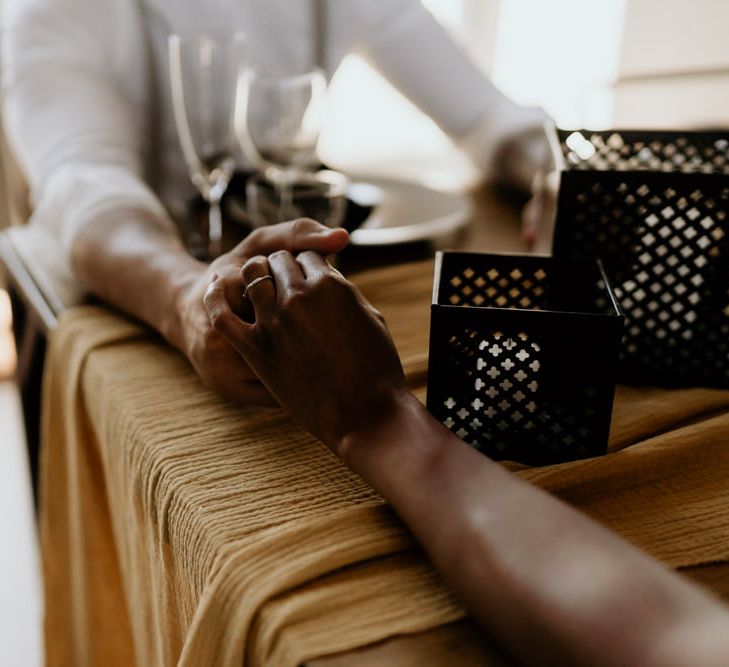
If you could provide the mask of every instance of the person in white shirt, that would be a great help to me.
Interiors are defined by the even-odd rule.
[[[247,34],[250,64],[268,73],[284,76],[321,64],[330,76],[348,52],[360,53],[431,118],[470,155],[486,177],[526,188],[548,151],[539,131],[546,117],[542,110],[519,107],[500,93],[466,57],[418,0],[214,0],[204,3],[179,0],[6,0],[3,6],[4,116],[9,142],[29,185],[32,214],[28,228],[64,302],[74,302],[87,290],[149,324],[186,355],[204,380],[221,394],[240,402],[266,402],[269,397],[242,361],[210,328],[201,300],[213,271],[233,284],[248,257],[281,249],[335,252],[346,243],[346,234],[307,221],[259,231],[208,267],[192,258],[182,245],[175,223],[193,192],[175,130],[167,78],[166,46],[169,33],[241,30]],[[327,14],[323,48],[317,48],[316,12]],[[243,309],[239,294],[230,297]]]

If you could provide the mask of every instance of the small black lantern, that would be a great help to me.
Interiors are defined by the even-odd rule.
[[[437,254],[431,320],[427,404],[430,411],[456,435],[493,458],[514,460],[533,465],[544,465],[606,453],[615,384],[617,360],[624,319],[599,261],[558,261],[549,257],[448,252]]]
[[[553,253],[560,258],[600,258],[627,319],[621,355],[621,381],[668,386],[704,386],[729,387],[729,147],[729,132],[609,131],[602,132],[558,130],[554,136],[554,148],[561,175]]]

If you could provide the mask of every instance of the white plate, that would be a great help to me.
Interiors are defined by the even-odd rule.
[[[366,221],[351,234],[351,244],[359,246],[372,246],[398,244],[426,240],[433,240],[453,234],[465,226],[472,217],[473,210],[470,198],[464,195],[441,192],[410,182],[370,177],[353,177],[348,196],[363,205],[374,205],[374,209]]]

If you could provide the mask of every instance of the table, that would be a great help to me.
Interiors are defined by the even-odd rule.
[[[490,641],[464,618],[465,614],[383,502],[321,446],[277,411],[235,408],[203,388],[185,361],[150,332],[103,309],[85,307],[65,315],[52,339],[45,390],[44,443],[41,490],[43,547],[48,611],[46,632],[50,664],[174,664],[180,656],[182,665],[306,664],[322,667],[377,665],[504,664]],[[671,391],[623,387],[618,391],[608,457],[539,469],[520,469],[517,473],[573,503],[662,560],[728,596],[729,526],[727,475],[729,471],[729,392],[698,389]],[[409,386],[423,399],[427,365],[427,344],[432,262],[426,260],[358,274],[356,281],[387,319],[402,358]],[[513,229],[498,202],[487,200],[480,207],[497,229]],[[518,242],[511,231],[503,243],[514,249]]]

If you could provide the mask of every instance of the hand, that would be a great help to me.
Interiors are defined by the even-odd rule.
[[[348,243],[348,234],[343,229],[330,229],[312,220],[302,219],[256,230],[231,251],[216,259],[203,273],[180,289],[177,301],[178,323],[172,341],[188,358],[202,380],[219,394],[234,402],[247,404],[276,405],[274,401],[243,359],[211,325],[203,304],[203,298],[213,275],[232,312],[244,318],[253,318],[250,304],[242,297],[243,287],[242,268],[250,257],[283,249],[294,252],[311,249],[326,255],[340,251]]]
[[[554,159],[545,127],[537,126],[509,137],[500,146],[494,160],[499,182],[519,192],[531,193],[531,197],[522,212],[522,221],[521,238],[533,252],[547,254],[551,252],[554,213],[559,178],[554,166]]]
[[[304,252],[295,257],[290,252],[280,251],[269,256],[252,258],[243,269],[243,280],[247,286],[256,278],[270,275],[273,279],[260,281],[251,289],[250,296],[255,313],[255,322],[249,323],[240,318],[229,298],[226,286],[220,278],[211,279],[204,301],[213,328],[244,358],[273,396],[302,426],[317,436],[342,457],[342,442],[354,432],[369,432],[394,409],[400,397],[405,394],[403,371],[392,340],[381,316],[362,295],[316,252]]]
[[[521,237],[532,251],[541,254],[551,254],[556,210],[558,182],[558,176],[556,172],[543,173],[539,172],[534,178],[532,185],[532,196],[522,211],[522,222]]]

